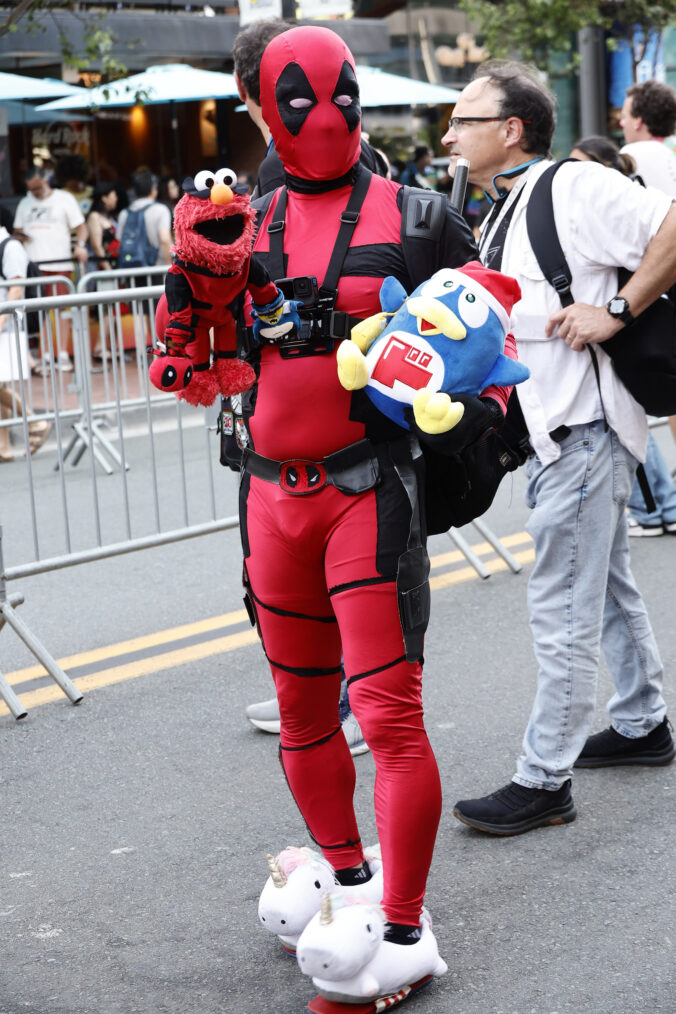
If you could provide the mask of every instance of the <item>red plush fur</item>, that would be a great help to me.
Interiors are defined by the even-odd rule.
[[[232,274],[239,271],[252,250],[256,214],[250,203],[249,197],[235,194],[233,201],[229,204],[217,204],[185,193],[174,210],[174,225],[176,240],[174,250],[180,259],[201,267],[206,267],[219,274]],[[198,223],[231,218],[236,215],[242,215],[244,226],[241,236],[231,244],[225,245],[212,242],[193,230]]]
[[[255,381],[255,373],[248,364],[232,356],[236,346],[236,326],[230,307],[237,296],[248,284],[253,297],[257,296],[264,305],[275,298],[278,290],[267,280],[257,286],[248,280],[256,214],[248,197],[226,189],[226,203],[220,203],[221,194],[214,190],[211,197],[198,197],[186,192],[175,208],[175,232],[174,261],[167,277],[167,297],[161,299],[156,315],[157,336],[166,342],[166,350],[156,354],[149,370],[150,380],[158,389],[175,393],[180,398],[193,405],[211,405],[220,393],[227,396],[249,389]],[[211,337],[212,329],[214,361],[211,365]],[[167,299],[173,308],[170,316],[167,309]],[[188,286],[176,279],[182,275]]]

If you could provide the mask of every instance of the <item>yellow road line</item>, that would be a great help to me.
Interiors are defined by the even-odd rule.
[[[461,561],[467,558],[461,550],[455,550],[447,553],[434,555],[430,557],[430,561],[432,569]],[[522,545],[533,541],[526,531],[505,536],[500,538],[502,545],[509,549],[515,546]],[[484,556],[496,552],[488,542],[482,542],[471,547],[475,554],[479,556]]]
[[[253,628],[244,631],[129,662],[73,679],[79,690],[85,692],[228,652],[258,642],[258,636]],[[245,609],[168,629],[60,659],[58,664],[66,670],[149,648],[245,621],[248,617]],[[471,565],[445,572],[430,579],[431,590],[437,590],[480,577]],[[47,686],[25,693],[21,699],[25,708],[39,706],[63,698],[63,692],[54,682]],[[42,665],[35,665],[6,675],[7,682],[14,685],[48,675]],[[431,565],[435,568],[465,559],[464,554],[459,550],[431,557]],[[503,537],[499,540],[508,548],[532,541],[526,532],[521,532]],[[484,563],[490,574],[509,569],[507,563],[499,556]],[[523,564],[534,561],[534,549],[530,548],[514,554],[516,560]],[[484,556],[495,551],[485,542],[471,547],[477,555]],[[6,705],[0,702],[0,717],[10,713]]]
[[[74,681],[79,689],[84,692],[117,683],[226,652],[254,643],[259,639],[255,629],[245,631],[230,635],[125,664],[82,677]],[[22,695],[21,702],[26,709],[44,704],[64,697],[63,693],[56,683]],[[0,705],[0,716],[8,714],[9,710],[4,703]]]
[[[88,651],[59,659],[59,665],[65,670],[71,669],[164,644],[242,622],[249,618],[245,608],[234,612],[179,626]],[[47,675],[46,671],[40,663],[6,675],[7,682],[11,685]]]
[[[444,573],[430,579],[431,590],[436,590],[479,577],[474,567],[469,566],[464,568]],[[501,557],[486,561],[485,565],[491,574],[508,569],[508,565]],[[535,557],[534,549],[529,549],[512,555],[520,563],[531,563]]]

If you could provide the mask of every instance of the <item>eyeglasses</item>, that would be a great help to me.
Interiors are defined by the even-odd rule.
[[[510,117],[496,117],[453,117],[449,119],[448,124],[449,128],[457,132],[461,131],[465,125],[472,123],[485,122],[503,122]],[[530,123],[530,120],[522,119],[521,123]]]

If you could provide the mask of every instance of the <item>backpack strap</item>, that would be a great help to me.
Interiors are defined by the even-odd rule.
[[[405,185],[401,188],[402,197],[401,212],[401,245],[407,269],[413,288],[431,276],[439,267],[439,251],[447,209],[447,200],[445,194]]]
[[[6,280],[6,278],[2,270],[2,266],[4,257],[4,253],[7,245],[13,237],[11,236],[7,236],[0,244],[0,277]]]
[[[271,192],[261,216],[264,216],[275,192],[279,192],[279,197],[272,216],[272,220],[268,223],[267,230],[269,237],[269,247],[270,259],[269,274],[272,279],[284,278],[286,274],[286,264],[283,246],[287,197],[287,190],[285,185],[278,191]]]
[[[566,159],[558,162],[548,168],[536,182],[526,208],[526,220],[528,237],[540,268],[548,282],[556,289],[563,307],[571,305],[574,301],[571,291],[572,275],[558,236],[554,215],[552,195],[553,177],[566,162],[577,161],[573,159]]]
[[[553,177],[562,165],[576,159],[564,159],[548,168],[534,186],[526,211],[526,221],[529,240],[539,265],[546,279],[556,289],[563,308],[575,302],[571,290],[572,274],[559,240],[554,217],[552,194]],[[648,512],[652,513],[657,509],[643,463],[639,464],[636,475]],[[597,385],[606,431],[608,426],[601,388],[598,358],[592,345],[588,343],[586,347],[590,355]]]

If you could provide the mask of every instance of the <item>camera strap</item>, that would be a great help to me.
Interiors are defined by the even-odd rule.
[[[337,289],[344,262],[372,177],[372,172],[359,164],[358,173],[347,206],[340,216],[340,227],[325,276],[319,291],[320,300],[331,296],[333,306],[337,297]],[[286,276],[284,249],[284,235],[287,200],[287,190],[284,186],[281,191],[270,222],[267,227],[270,257],[268,269],[271,278],[282,278]]]

